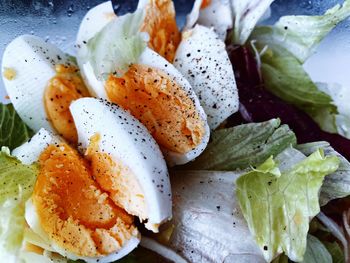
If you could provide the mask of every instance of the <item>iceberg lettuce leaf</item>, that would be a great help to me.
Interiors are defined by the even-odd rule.
[[[21,246],[23,237],[24,229],[25,226],[24,209],[25,202],[31,195],[38,171],[38,167],[36,165],[28,166],[22,164],[15,158],[10,156],[8,149],[3,148],[0,154],[0,186],[1,184],[0,193],[0,255],[16,255]]]
[[[327,204],[329,201],[340,198],[343,198],[350,195],[350,162],[333,149],[328,142],[313,142],[315,143],[310,143],[299,145],[296,148],[304,154],[308,156],[309,155],[318,149],[323,149],[326,156],[330,155],[337,156],[340,161],[339,168],[333,173],[328,175],[325,179],[321,189],[320,196],[320,203],[322,206]]]
[[[260,123],[243,124],[232,128],[217,130],[212,133],[212,140],[207,147],[203,154],[200,155],[194,162],[189,164],[186,168],[196,170],[232,171],[238,169],[244,169],[252,165],[257,165],[265,161],[269,156],[278,154],[291,145],[296,145],[296,138],[294,134],[287,125],[280,126],[280,119],[273,119],[269,121]]]
[[[307,246],[303,261],[301,262],[306,263],[328,263],[332,262],[332,257],[325,245],[316,237],[312,235],[309,234],[307,237]]]
[[[338,169],[339,163],[339,159],[335,156],[329,156],[325,157],[322,150],[318,150],[307,158],[288,168],[280,169],[277,161],[271,157],[264,163],[257,168],[243,175],[237,179],[237,187],[236,192],[242,212],[248,223],[249,228],[267,261],[271,261],[274,257],[283,252],[293,261],[301,261],[306,250],[307,238],[310,218],[314,217],[320,210],[318,194],[323,182],[325,176],[334,172]]]
[[[118,76],[121,76],[128,71],[130,65],[135,64],[146,47],[148,38],[147,33],[139,32],[144,18],[144,12],[138,9],[135,13],[124,15],[113,20],[108,24],[91,39],[87,43],[88,52],[84,60],[90,63],[98,79],[102,80],[106,80],[110,74],[114,74]]]

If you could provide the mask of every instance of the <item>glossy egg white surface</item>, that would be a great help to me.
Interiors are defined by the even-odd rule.
[[[11,42],[6,48],[3,56],[2,69],[2,73],[9,69],[14,71],[15,76],[12,80],[3,77],[4,82],[7,93],[14,107],[21,118],[32,130],[37,131],[43,128],[49,131],[54,131],[53,128],[47,118],[44,102],[44,92],[51,78],[56,75],[55,66],[59,64],[72,65],[74,63],[69,56],[53,45],[44,41],[43,39],[30,35],[22,35]]]
[[[100,134],[99,148],[101,152],[109,154],[113,158],[120,161],[130,169],[136,177],[143,190],[144,198],[147,208],[148,215],[146,227],[154,231],[157,231],[158,226],[171,218],[172,214],[171,201],[172,203],[170,183],[166,164],[162,154],[158,146],[145,127],[127,112],[121,108],[106,101],[92,98],[83,98],[72,103],[70,107],[78,132],[79,142],[84,150],[90,145],[90,138],[96,134]]]
[[[196,0],[193,8],[191,12],[187,17],[187,20],[185,28],[187,30],[193,27],[197,23],[206,27],[213,28],[218,35],[220,39],[225,40],[227,35],[227,30],[233,27],[233,17],[231,9],[231,5],[230,0],[211,0],[208,6],[201,9],[201,7],[203,0]]]
[[[168,74],[170,78],[175,80],[183,89],[193,101],[197,110],[205,124],[205,133],[200,144],[196,148],[185,154],[180,154],[161,149],[169,165],[178,165],[187,163],[199,156],[205,148],[209,140],[210,134],[210,130],[207,124],[207,117],[201,105],[190,84],[174,66],[155,52],[148,48],[146,48],[139,58],[139,64],[141,64],[159,69]],[[78,54],[77,58],[83,75],[87,85],[93,94],[100,98],[108,99],[105,89],[105,81],[98,79],[94,72],[92,67],[89,63],[85,63],[84,58],[86,55],[87,49],[86,44],[89,39],[94,36],[106,25],[111,21],[111,17],[103,14],[113,12],[113,10],[110,2],[106,2],[90,10],[81,24],[79,31],[77,40],[78,50],[77,49]],[[148,1],[140,1],[139,7],[148,3]],[[89,26],[92,21],[96,21],[97,26]]]
[[[224,43],[212,29],[197,24],[194,28],[183,33],[183,38],[177,50],[174,62],[174,66],[188,79],[200,101],[208,117],[208,123],[211,129],[215,129],[232,114],[238,111],[239,104],[237,87],[231,62],[226,51]]]
[[[26,221],[32,231],[36,234],[40,236],[45,245],[45,249],[49,248],[50,251],[58,253],[63,256],[73,260],[81,259],[89,263],[104,263],[116,261],[128,254],[134,249],[136,248],[140,241],[140,239],[132,236],[125,246],[123,246],[119,252],[110,254],[104,257],[96,258],[78,256],[58,246],[55,242],[51,241],[46,233],[41,226],[37,211],[31,199],[26,202],[25,213]],[[42,129],[36,134],[35,134],[31,140],[12,151],[12,155],[15,156],[25,164],[31,164],[38,161],[41,154],[49,145],[62,143],[62,140],[51,133],[44,129]]]

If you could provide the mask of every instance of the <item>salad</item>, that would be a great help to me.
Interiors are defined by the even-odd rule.
[[[19,36],[6,46],[1,67],[2,78],[11,104],[0,104],[0,257],[2,262],[47,263],[92,262],[275,262],[350,262],[350,89],[337,83],[315,83],[303,66],[325,36],[338,24],[350,16],[350,0],[346,0],[319,16],[283,16],[273,25],[261,25],[260,21],[266,18],[273,0],[197,0],[182,30],[176,25],[174,3],[170,0],[140,0],[136,11],[117,17],[109,0],[89,10],[81,23],[77,36],[75,54],[68,54],[41,38],[31,35]]]

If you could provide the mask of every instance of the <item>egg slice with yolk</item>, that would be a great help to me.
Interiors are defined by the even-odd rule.
[[[48,132],[42,129],[27,143],[14,150],[13,154],[25,163],[31,163],[35,158],[40,167],[33,193],[26,205],[25,217],[29,227],[47,243],[50,250],[73,260],[81,259],[87,262],[109,262],[114,261],[127,254],[139,244],[140,235],[133,222],[133,217],[126,212],[123,208],[115,204],[107,192],[103,191],[94,178],[94,172],[89,161],[70,146]],[[27,156],[35,156],[30,161]]]
[[[78,51],[78,60],[87,84],[93,93],[118,105],[127,110],[147,127],[161,148],[167,160],[169,165],[184,164],[196,158],[205,148],[209,139],[209,130],[206,115],[190,84],[173,65],[150,48],[146,47],[137,58],[137,63],[132,64],[122,76],[111,72],[106,73],[107,77],[101,77],[96,71],[96,61],[88,59]],[[101,56],[101,52],[106,52],[96,46],[108,43],[108,49],[112,53],[117,53],[112,41],[118,41],[118,36],[114,39],[109,37],[111,28],[119,27],[124,28],[126,21],[135,21],[124,17],[120,17],[106,25],[97,35],[98,43],[87,41],[86,49],[91,53],[98,51],[93,57]],[[112,64],[108,58],[97,62],[100,68],[107,68],[106,64]],[[84,27],[82,23],[81,30],[85,32]],[[128,43],[131,50],[133,43]]]
[[[181,35],[177,26],[176,21],[176,16],[175,11],[174,4],[172,0],[140,0],[137,8],[146,10],[146,15],[141,30],[142,32],[146,32],[150,35],[149,47],[165,58],[170,62],[173,62],[176,50],[179,44],[181,39]]]
[[[133,222],[134,216],[138,217],[147,229],[157,232],[160,225],[170,219],[172,214],[172,200],[170,184],[167,168],[159,147],[143,125],[122,108],[105,101],[92,98],[83,98],[75,101],[71,104],[70,108],[79,136],[80,153],[67,144],[63,140],[47,131],[42,129],[29,141],[14,150],[12,154],[26,164],[39,163],[40,170],[33,195],[27,204],[26,213],[26,219],[30,228],[50,245],[51,250],[71,259],[82,259],[88,262],[111,262],[130,252],[139,243],[139,234]]]
[[[69,106],[71,102],[79,98],[90,96],[82,79],[78,68],[72,58],[54,46],[37,37],[30,35],[23,35],[12,41],[6,48],[3,57],[2,68],[3,78],[6,90],[17,112],[26,124],[36,132],[42,127],[63,136],[69,143],[77,143],[77,133],[69,110]]]
[[[110,197],[117,205],[121,206],[130,214],[139,217],[140,221],[145,223],[145,227],[157,233],[159,225],[171,218],[171,194],[170,183],[165,162],[158,146],[145,127],[127,112],[121,108],[106,101],[89,98],[85,98],[75,101],[70,108],[78,130],[79,142],[86,157],[91,163],[95,178],[103,190],[109,193]]]

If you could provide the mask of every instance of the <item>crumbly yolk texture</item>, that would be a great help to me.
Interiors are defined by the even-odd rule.
[[[141,32],[147,32],[150,36],[149,47],[165,58],[172,63],[175,56],[176,50],[181,40],[181,35],[177,26],[176,22],[176,18],[174,6],[172,0],[149,0],[149,3],[146,7],[146,16],[143,24],[141,28]]]
[[[84,257],[96,257],[105,255],[119,251],[132,236],[138,237],[138,231],[133,224],[133,218],[129,215],[121,208],[115,205],[105,192],[101,191],[94,179],[90,168],[88,162],[81,157],[76,151],[66,144],[50,145],[41,155],[39,159],[40,169],[32,198],[41,226],[51,240],[66,251]]]
[[[48,117],[56,131],[66,139],[70,143],[76,144],[78,140],[77,135],[77,131],[71,114],[69,108],[70,105],[73,101],[83,97],[88,97],[89,93],[81,77],[77,68],[73,66],[57,65],[56,68],[57,75],[51,79],[45,91],[44,98],[44,103]]]
[[[161,71],[144,65],[133,65],[123,77],[110,76],[106,83],[106,91],[110,100],[128,110],[146,126],[159,145],[170,151],[183,154],[190,151],[200,144],[205,133],[204,124],[193,102],[186,93],[174,80],[170,79],[168,75]]]
[[[211,0],[203,0],[201,5],[201,9],[205,9],[207,7],[211,4]]]
[[[147,217],[147,212],[144,194],[142,189],[136,177],[129,167],[123,165],[121,161],[117,162],[115,157],[112,158],[109,154],[101,152],[99,148],[100,134],[96,134],[90,138],[90,144],[85,154],[87,158],[91,163],[92,172],[96,181],[103,190],[107,192],[116,205],[125,209],[129,214],[137,216],[144,221]]]

